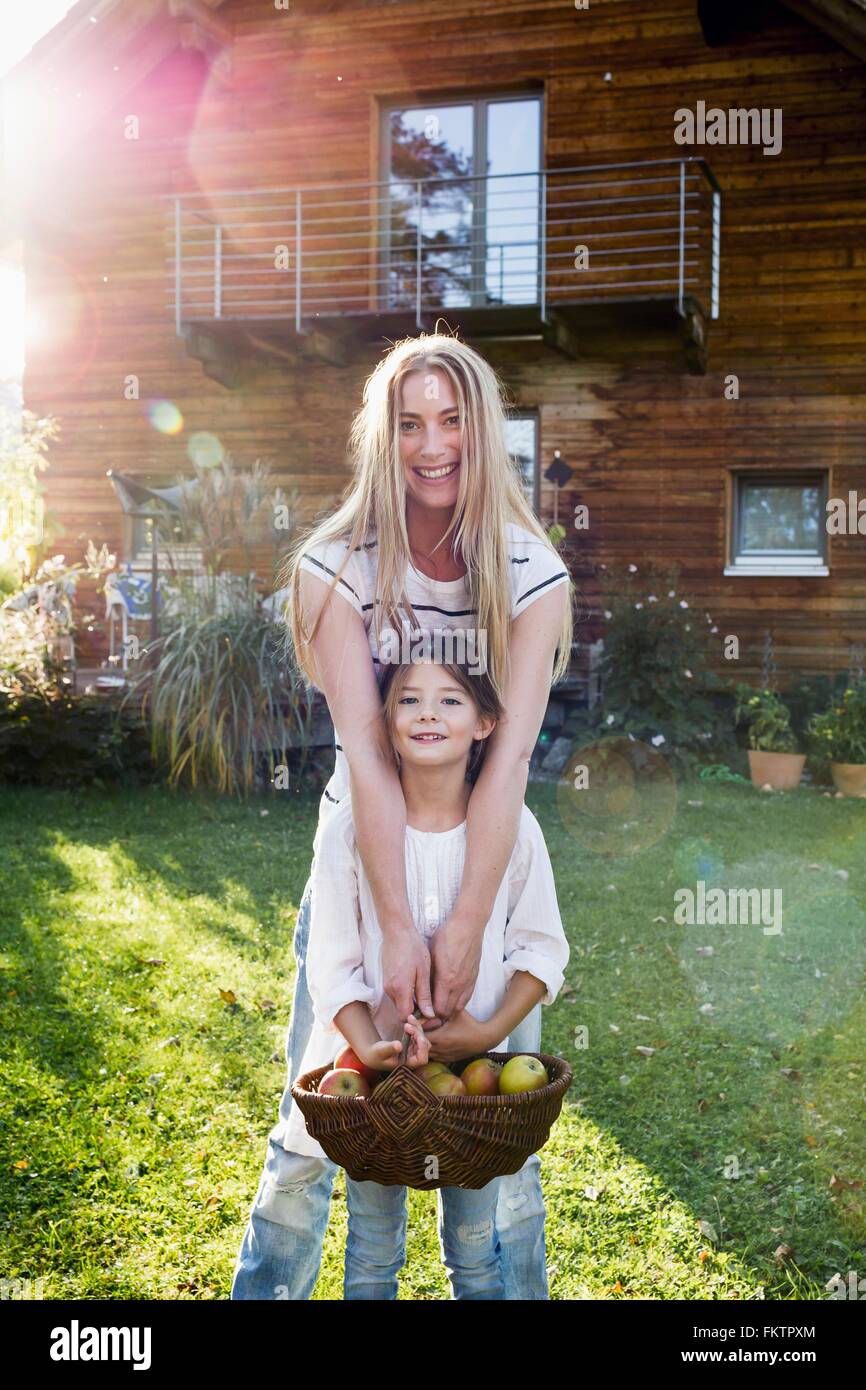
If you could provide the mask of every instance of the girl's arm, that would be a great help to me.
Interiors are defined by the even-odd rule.
[[[416,1004],[424,1015],[433,1016],[430,994],[430,955],[412,920],[405,879],[405,801],[382,714],[382,707],[363,621],[354,607],[336,592],[326,607],[312,645],[318,687],[324,692],[349,768],[356,843],[370,886],[384,940],[383,963],[384,989],[393,1001],[399,1017],[407,1018]],[[301,569],[299,577],[301,599],[308,631],[315,621],[329,591],[328,583]]]
[[[510,675],[505,694],[506,713],[490,737],[483,767],[471,793],[467,812],[466,855],[460,891],[452,913],[433,938],[431,946],[434,966],[433,1006],[437,1017],[448,1018],[463,1009],[473,992],[479,967],[483,934],[515,844],[528,777],[529,762],[539,734],[550,693],[550,682],[569,586],[562,583],[541,596],[512,622],[510,641]]]
[[[544,996],[547,988],[543,981],[524,971],[516,971],[510,979],[502,1004],[488,1020],[480,1021],[463,1009],[445,1023],[427,1033],[430,1043],[430,1059],[449,1063],[475,1054],[489,1051],[510,1034]]]
[[[400,1040],[381,1040],[368,1009],[362,1002],[352,1002],[343,1007],[335,1017],[334,1024],[363,1064],[378,1070],[392,1070],[399,1062],[403,1044]],[[410,1035],[411,1040],[406,1063],[411,1067],[422,1067],[429,1059],[430,1045],[423,1030],[413,1017],[409,1015],[404,1025],[404,1031]]]

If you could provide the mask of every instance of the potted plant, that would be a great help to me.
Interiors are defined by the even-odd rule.
[[[748,725],[749,737],[748,759],[753,786],[760,789],[768,785],[775,790],[792,790],[798,787],[807,756],[796,751],[796,739],[791,726],[790,711],[777,692],[769,688],[757,690],[741,683],[736,690],[735,721]]]
[[[866,797],[866,680],[861,677],[846,689],[840,700],[833,702],[825,712],[813,716],[808,725],[817,752],[830,760],[831,775],[836,788],[846,795]]]

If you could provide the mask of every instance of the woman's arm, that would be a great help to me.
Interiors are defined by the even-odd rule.
[[[436,1016],[447,1019],[464,1008],[474,989],[480,961],[483,934],[516,841],[528,777],[529,762],[539,734],[550,693],[550,682],[569,586],[562,583],[540,597],[512,622],[510,640],[510,675],[505,694],[506,713],[490,737],[483,767],[471,793],[467,813],[466,854],[460,893],[450,916],[433,938],[431,946],[434,970],[433,1006]]]
[[[405,801],[383,718],[381,702],[363,621],[352,605],[335,593],[327,604],[312,645],[318,687],[324,692],[349,768],[355,838],[372,893],[383,938],[383,983],[401,1018],[408,1017],[416,1004],[425,1016],[432,1016],[429,953],[412,920],[405,879]],[[328,583],[301,569],[299,579],[306,626],[309,631],[329,593]]]

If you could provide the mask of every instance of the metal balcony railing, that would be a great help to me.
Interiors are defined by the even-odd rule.
[[[302,333],[316,320],[409,313],[420,328],[425,316],[438,311],[536,306],[543,321],[550,307],[614,301],[672,299],[681,314],[686,298],[695,299],[712,319],[718,317],[721,191],[708,165],[699,157],[588,166],[505,175],[327,184],[294,188],[229,190],[172,197],[169,297],[179,335],[185,324],[230,321],[291,324]]]

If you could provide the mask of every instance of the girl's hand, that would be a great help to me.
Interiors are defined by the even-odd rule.
[[[401,1060],[403,1043],[399,1040],[379,1042],[370,1046],[361,1060],[367,1065],[382,1071],[394,1070]],[[404,1025],[404,1032],[411,1037],[405,1064],[413,1068],[421,1067],[429,1060],[430,1044],[419,1020],[410,1015]]]
[[[406,1019],[403,1031],[411,1037],[407,1055],[407,1065],[411,1068],[417,1068],[426,1064],[430,1059],[430,1043],[422,1025],[422,1021],[411,1015]]]
[[[365,1065],[379,1071],[388,1071],[394,1069],[399,1062],[402,1045],[400,1041],[381,1040],[365,1048],[363,1057],[356,1049],[356,1054]]]
[[[430,1059],[448,1063],[490,1050],[497,1040],[491,1037],[487,1025],[480,1022],[463,1009],[445,1023],[429,1031]]]

